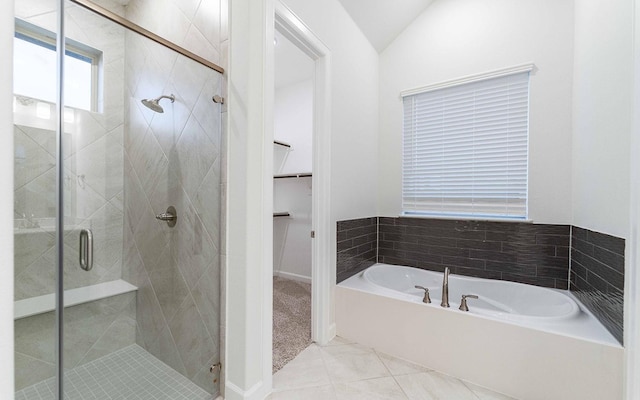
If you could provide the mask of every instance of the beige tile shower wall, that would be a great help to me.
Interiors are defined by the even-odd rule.
[[[126,7],[126,18],[137,24],[190,51],[215,63],[220,63],[221,55],[220,44],[226,34],[222,33],[226,26],[226,18],[221,18],[221,7],[225,6],[221,0],[131,0]]]
[[[157,357],[211,393],[219,391],[209,372],[209,365],[220,360],[220,299],[221,123],[220,105],[211,102],[212,95],[221,93],[223,79],[220,74],[133,33],[127,32],[125,40],[125,78],[127,102],[124,142],[125,146],[124,174],[125,178],[124,278],[139,287],[137,306],[137,343]],[[134,22],[214,62],[219,62],[219,1],[157,1],[133,0],[127,5],[126,16]],[[155,98],[163,94],[176,96],[175,103],[165,99],[160,102],[165,112],[161,114],[152,112],[141,104],[142,99]],[[154,217],[171,205],[175,206],[178,216],[177,224],[173,229]]]
[[[76,6],[69,5],[66,9],[66,36],[103,52],[101,93],[98,112],[70,109],[66,111],[64,159],[65,243],[65,288],[69,289],[121,278],[123,217],[123,156],[124,100],[124,29],[102,19]],[[15,300],[22,299],[54,292],[55,278],[55,256],[53,220],[55,216],[55,105],[47,103],[52,117],[48,119],[36,117],[37,100],[18,96],[15,115],[15,216],[16,220],[15,241]],[[16,2],[16,16],[50,31],[56,31],[56,1],[29,0]],[[78,234],[80,228],[89,228],[94,232],[95,267],[88,273],[78,267]],[[39,227],[32,227],[23,215],[38,221]],[[124,7],[118,6],[119,13],[124,13]]]
[[[64,309],[65,311],[64,356],[65,368],[70,369],[88,362],[135,343],[136,318],[135,293],[128,293]],[[55,372],[55,312],[49,312],[15,321],[15,379],[16,391],[54,376]]]

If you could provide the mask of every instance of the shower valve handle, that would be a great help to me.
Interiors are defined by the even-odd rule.
[[[177,213],[175,209],[175,207],[171,206],[169,207],[168,207],[165,213],[158,214],[156,215],[156,219],[167,222],[167,223],[169,227],[173,227],[176,225],[177,217]]]
[[[156,219],[163,221],[172,221],[176,220],[177,217],[174,215],[170,213],[162,213],[156,215]]]

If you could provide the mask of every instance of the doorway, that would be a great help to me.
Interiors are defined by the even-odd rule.
[[[276,29],[274,40],[275,67],[274,136],[274,168],[273,273],[273,373],[280,369],[311,343],[312,244],[313,140],[313,98],[315,62]]]
[[[278,104],[278,100],[291,99],[293,92],[306,93],[306,126],[309,131],[309,113],[311,121],[310,133],[289,139],[297,140],[302,149],[294,156],[295,149],[286,151],[284,157],[278,157],[274,152],[273,167],[276,171],[282,164],[284,175],[295,175],[295,178],[276,178],[274,186],[274,207],[291,206],[292,201],[301,199],[306,206],[306,216],[296,230],[301,238],[306,237],[310,247],[311,269],[311,337],[309,343],[326,344],[335,334],[335,325],[331,323],[333,313],[331,297],[331,287],[334,282],[335,266],[332,262],[330,195],[330,147],[330,51],[306,25],[281,2],[275,2],[274,18],[275,26],[274,41],[288,41],[294,55],[286,68],[279,59],[277,45],[274,52],[274,72],[272,76],[274,84],[274,131],[273,138],[277,140],[280,136],[278,130],[287,128],[281,121],[280,111],[287,111],[287,105]],[[305,281],[304,276],[291,275],[291,269],[287,271],[284,264],[279,263],[278,256],[286,257],[286,253],[275,248],[279,243],[280,238],[274,236],[274,276],[284,277],[289,272],[288,278],[293,278],[300,286]],[[281,234],[287,231],[291,235],[291,220],[287,229],[278,228],[279,221],[274,221],[274,235]],[[309,250],[296,254],[308,260]],[[292,188],[296,183],[298,196],[291,196]],[[297,81],[299,85],[285,85],[287,78],[291,84]],[[287,212],[287,210],[273,209],[278,212]],[[289,86],[289,94],[283,88]],[[302,347],[292,353],[301,351]]]

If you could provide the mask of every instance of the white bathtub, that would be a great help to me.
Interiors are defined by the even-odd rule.
[[[335,291],[336,334],[381,351],[511,396],[520,400],[618,400],[622,399],[624,350],[611,335],[568,291],[549,289],[509,282],[464,277],[451,274],[449,278],[449,308],[440,307],[443,274],[407,267],[378,264],[338,284]],[[469,312],[458,310],[462,294],[476,294],[480,299],[468,299]],[[415,285],[429,287],[432,304],[422,303],[423,290],[415,289]]]
[[[555,322],[574,318],[580,313],[580,309],[576,302],[568,295],[559,291],[535,286],[505,281],[494,280],[466,277],[450,274],[449,279],[449,302],[451,308],[459,308],[461,295],[477,295],[479,299],[467,299],[470,313],[513,322],[525,322],[536,323]],[[443,274],[436,272],[407,267],[382,264],[377,264],[363,272],[362,277],[367,281],[375,285],[401,293],[409,295],[408,300],[422,302],[424,291],[414,287],[418,285],[429,288],[432,304],[440,305],[442,293]]]

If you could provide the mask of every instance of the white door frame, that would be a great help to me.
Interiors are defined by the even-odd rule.
[[[312,226],[316,233],[312,246],[312,277],[314,286],[312,297],[313,340],[323,344],[331,339],[331,297],[335,273],[331,242],[333,231],[330,220],[330,127],[330,54],[328,49],[299,18],[278,0],[235,0],[229,2],[229,59],[227,100],[228,108],[227,125],[228,133],[227,224],[226,241],[222,260],[225,265],[225,364],[224,368],[225,398],[232,400],[257,400],[265,398],[272,389],[273,213],[273,111],[275,74],[274,67],[274,33],[276,27],[314,59],[316,64],[314,104],[314,116]]]
[[[312,229],[315,234],[312,244],[312,340],[325,345],[336,334],[330,320],[331,290],[335,277],[331,276],[331,237],[330,190],[331,156],[330,69],[330,50],[282,1],[275,1],[275,29],[288,39],[315,62],[313,117],[312,213]]]
[[[628,259],[625,277],[625,351],[626,358],[625,379],[625,398],[631,400],[640,398],[640,319],[636,316],[640,306],[640,246],[640,72],[640,12],[640,0],[635,0],[633,14],[634,35],[633,40],[633,107],[630,158],[630,216],[629,239],[627,243],[627,251],[626,255]]]
[[[13,60],[14,16],[14,2],[4,2],[0,18],[0,50],[4,55],[5,63],[3,68],[5,72],[0,75],[0,179],[4,183],[0,191],[0,266],[0,326],[0,357],[3,361],[0,367],[0,398],[11,399],[14,395],[14,295],[14,246],[13,219],[14,195],[14,155],[13,112],[12,104],[13,98],[13,64],[8,60]]]

